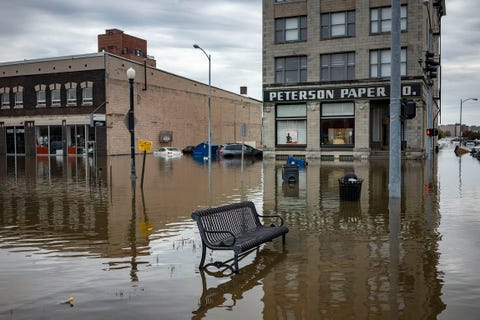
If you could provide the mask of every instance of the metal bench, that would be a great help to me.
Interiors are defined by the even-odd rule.
[[[262,216],[257,213],[254,203],[250,201],[243,202],[197,211],[192,213],[192,218],[196,221],[202,241],[202,255],[199,268],[202,269],[212,266],[219,268],[226,267],[235,273],[239,273],[238,261],[249,253],[256,249],[261,245],[278,237],[282,236],[283,245],[285,242],[285,234],[289,231],[287,227],[283,226],[283,219],[277,215]],[[204,265],[206,254],[206,248],[213,250],[232,250],[234,254],[234,258],[224,261],[218,261]],[[273,224],[266,226],[261,223],[260,218],[277,218],[280,222],[280,227]]]

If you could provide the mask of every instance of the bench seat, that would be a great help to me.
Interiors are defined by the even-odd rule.
[[[202,256],[199,268],[202,269],[207,267],[213,265],[219,268],[224,266],[230,268],[233,272],[238,273],[238,260],[243,256],[247,254],[261,245],[278,237],[282,236],[283,244],[285,241],[285,234],[289,231],[287,227],[283,226],[283,219],[277,215],[264,216],[258,215],[253,202],[249,201],[242,202],[198,211],[192,213],[192,217],[197,223],[202,241]],[[234,254],[233,258],[223,262],[216,262],[204,265],[206,253],[206,248],[213,250],[232,250]],[[263,225],[259,218],[268,219],[277,219],[280,223],[279,227],[273,224],[267,225]],[[233,260],[233,265],[228,264]]]

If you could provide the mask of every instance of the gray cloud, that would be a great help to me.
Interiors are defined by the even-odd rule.
[[[478,18],[478,10],[480,10],[480,2],[476,1],[456,0],[448,0],[446,3],[446,15],[442,21],[442,123],[452,123],[459,122],[460,114],[460,100],[472,97],[478,97],[480,100],[480,93],[478,89],[480,82],[480,21]],[[480,105],[476,102],[469,102],[463,109],[463,113],[462,122],[471,125],[480,125]]]
[[[148,40],[148,54],[155,56],[159,68],[185,77],[204,82],[208,81],[208,64],[204,55],[191,46],[196,42],[212,55],[212,84],[237,93],[241,85],[249,86],[249,95],[261,100],[262,44],[262,3],[258,0],[141,0],[133,1],[91,0],[75,1],[53,0],[16,0],[3,2],[0,14],[0,40],[4,45],[0,57],[1,62],[97,52],[97,35],[111,28],[118,28],[129,34]],[[442,123],[458,122],[459,104],[460,99],[477,95],[480,82],[480,21],[478,17],[480,1],[447,0],[446,15],[442,21]],[[465,112],[473,112],[465,120],[469,124],[480,124],[480,105],[469,105]]]

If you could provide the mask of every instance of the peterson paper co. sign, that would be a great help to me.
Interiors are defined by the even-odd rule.
[[[321,101],[338,100],[367,99],[372,99],[389,98],[390,94],[390,85],[373,85],[371,86],[359,86],[345,87],[323,88],[302,88],[278,90],[264,90],[264,102],[284,102],[307,101],[312,101],[323,100]],[[402,97],[419,97],[421,93],[421,85],[417,83],[415,84],[406,84],[402,85]]]

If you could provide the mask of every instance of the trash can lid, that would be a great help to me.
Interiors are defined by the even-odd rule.
[[[348,172],[348,174],[347,172],[343,178],[347,180],[354,179],[356,179],[354,180],[358,179],[356,174],[353,172]]]

